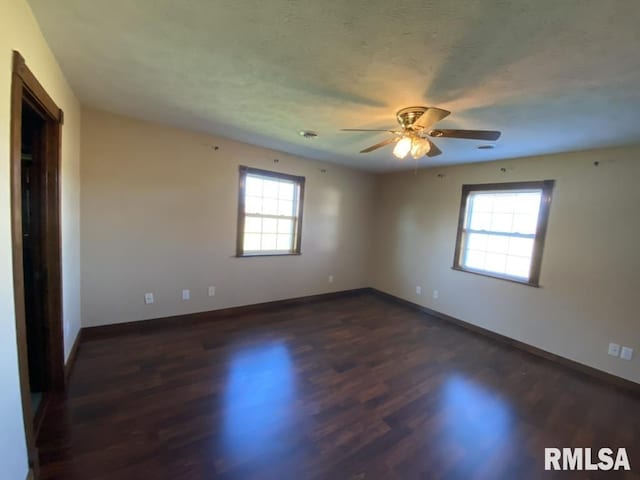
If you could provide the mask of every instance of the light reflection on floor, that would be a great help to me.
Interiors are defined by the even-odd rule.
[[[491,462],[493,456],[504,456],[517,435],[514,431],[513,412],[510,405],[485,386],[461,375],[454,375],[445,382],[442,389],[440,407],[444,413],[441,435],[441,447],[449,452],[458,451],[464,458],[464,462],[457,465],[457,470],[468,470],[469,475],[478,468],[479,463]]]
[[[224,414],[222,431],[224,448],[230,459],[246,458],[253,455],[267,453],[280,432],[291,426],[291,412],[296,395],[295,388],[294,368],[290,354],[286,345],[280,342],[252,346],[234,353],[230,363],[224,397]]]

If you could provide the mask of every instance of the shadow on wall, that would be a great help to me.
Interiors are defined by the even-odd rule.
[[[342,195],[337,189],[328,186],[321,192],[322,200],[314,204],[320,205],[320,218],[325,219],[319,223],[324,224],[318,230],[322,232],[322,237],[314,239],[318,245],[320,251],[331,252],[336,250],[341,243],[338,237],[340,229],[348,233],[349,229],[339,228],[339,222],[343,206]]]

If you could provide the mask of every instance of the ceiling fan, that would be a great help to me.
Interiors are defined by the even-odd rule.
[[[398,158],[403,159],[410,153],[415,160],[424,156],[433,157],[443,153],[428,137],[441,138],[449,138],[494,141],[500,137],[501,131],[446,129],[430,129],[433,125],[448,116],[452,112],[434,107],[414,106],[401,109],[396,113],[396,118],[401,128],[400,130],[382,129],[342,129],[342,131],[354,131],[387,132],[393,135],[388,139],[364,149],[359,153],[368,153],[388,145],[395,144],[393,154]]]

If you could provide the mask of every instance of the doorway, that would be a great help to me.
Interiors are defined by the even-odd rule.
[[[62,113],[26,65],[24,59],[18,52],[14,52],[11,103],[11,209],[14,291],[17,342],[23,414],[31,474],[38,479],[38,452],[36,446],[37,433],[51,395],[65,390],[63,330],[62,325],[59,180]]]
[[[45,175],[43,152],[44,135],[46,126],[45,121],[40,115],[27,101],[23,101],[22,108],[21,183],[24,289],[25,318],[30,396],[36,432],[45,409],[51,385],[47,362],[48,353],[46,312],[44,308],[44,302],[46,298],[46,262],[44,243],[46,239],[44,211],[45,206],[44,189]]]

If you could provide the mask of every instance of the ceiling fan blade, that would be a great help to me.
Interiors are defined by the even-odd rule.
[[[469,139],[476,140],[483,140],[492,141],[496,140],[501,136],[501,132],[497,131],[473,130],[445,129],[437,129],[429,132],[430,136],[438,138],[442,137],[447,138]]]
[[[341,129],[341,131],[358,132],[385,132],[396,133],[400,133],[399,131],[387,129]]]
[[[429,107],[412,125],[413,127],[417,127],[422,129],[426,129],[448,116],[452,112],[442,109],[433,107]]]
[[[429,152],[425,155],[428,157],[434,157],[443,153],[442,152],[431,140],[425,139],[426,140],[430,143],[430,148]]]
[[[360,151],[360,153],[368,153],[385,146],[394,143],[396,143],[402,137],[396,136],[389,138],[386,140],[371,146]]]

